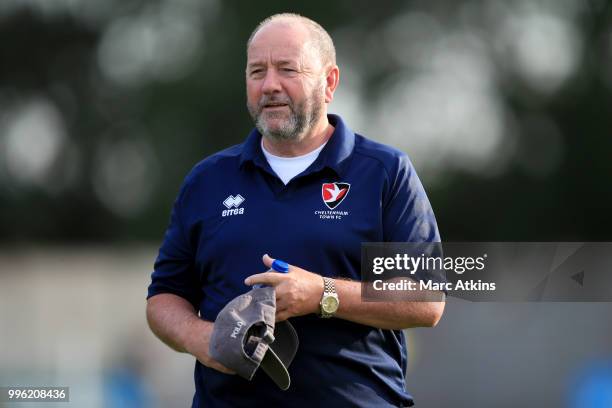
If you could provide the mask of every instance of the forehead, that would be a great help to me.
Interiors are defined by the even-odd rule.
[[[311,44],[307,30],[299,24],[292,25],[285,22],[275,22],[267,25],[260,29],[255,35],[247,51],[247,63],[265,62],[269,60],[309,60],[313,57]]]

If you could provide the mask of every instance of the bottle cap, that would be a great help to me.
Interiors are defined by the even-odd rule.
[[[281,260],[277,259],[273,261],[270,271],[273,271],[281,273],[287,273],[289,269],[289,265],[285,262]],[[257,284],[252,287],[255,288],[259,288],[267,286],[268,285],[258,284]]]
[[[272,265],[272,269],[277,272],[286,273],[289,269],[289,265],[285,262],[281,260],[277,259],[273,261]]]

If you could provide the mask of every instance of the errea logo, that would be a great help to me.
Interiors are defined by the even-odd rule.
[[[244,214],[244,207],[240,207],[245,200],[246,199],[239,194],[235,196],[231,195],[226,198],[223,202],[223,204],[227,209],[222,211],[222,216],[224,217],[228,216]]]

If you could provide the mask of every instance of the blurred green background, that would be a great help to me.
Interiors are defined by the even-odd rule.
[[[606,0],[460,1],[356,1],[262,2],[199,0],[0,0],[0,385],[70,385],[72,403],[59,406],[116,407],[188,407],[193,393],[193,358],[170,351],[147,330],[144,314],[146,289],[156,252],[168,221],[170,208],[184,176],[201,158],[244,140],[252,125],[245,106],[244,66],[246,39],[259,21],[276,12],[293,11],[321,22],[335,41],[341,74],[340,86],[329,112],[341,114],[354,131],[404,150],[412,159],[432,202],[444,241],[610,241],[612,197],[612,4]],[[612,407],[612,327],[609,304],[484,304],[450,299],[443,319],[435,329],[408,330],[409,346],[408,389],[414,393],[419,407],[528,407]]]
[[[341,74],[340,89],[329,111],[343,115],[355,131],[401,148],[411,156],[431,198],[444,240],[609,240],[612,220],[604,211],[612,207],[611,167],[612,8],[608,1],[545,1],[406,1],[367,2],[363,1],[311,2],[292,5],[290,10],[312,17],[329,30],[336,43]],[[252,126],[245,107],[244,67],[246,39],[258,21],[275,12],[288,10],[284,2],[252,2],[200,0],[153,1],[3,0],[0,5],[0,219],[0,240],[7,244],[23,242],[76,242],[159,241],[173,200],[184,175],[203,157],[243,140]]]

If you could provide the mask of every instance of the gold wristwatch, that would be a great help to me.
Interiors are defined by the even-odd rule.
[[[339,306],[339,300],[338,295],[335,288],[334,280],[330,278],[326,277],[322,277],[324,282],[324,289],[322,297],[320,303],[320,317],[325,318],[329,318],[333,316],[336,312]]]

